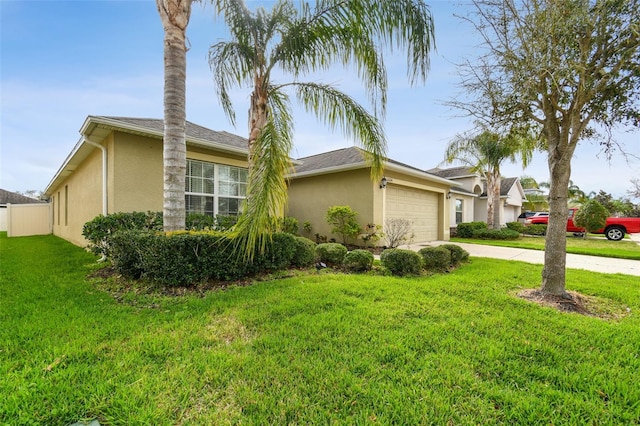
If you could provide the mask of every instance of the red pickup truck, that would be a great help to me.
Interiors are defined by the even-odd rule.
[[[608,217],[605,226],[594,233],[599,234],[605,234],[608,240],[618,241],[623,239],[625,234],[632,233],[640,233],[640,218],[626,218]],[[580,233],[584,233],[586,229],[577,227],[573,222],[573,217],[578,208],[570,208],[567,224],[567,232]],[[534,216],[526,219],[526,224],[548,224],[549,216]]]

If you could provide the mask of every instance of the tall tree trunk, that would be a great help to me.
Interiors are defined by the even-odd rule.
[[[549,211],[550,212],[546,237],[544,261],[544,266],[542,274],[542,285],[541,290],[544,294],[558,296],[565,296],[566,264],[566,229],[568,217],[568,188],[571,171],[570,160],[574,151],[561,153],[560,149],[552,150],[548,152],[555,152],[557,155],[549,155],[548,162],[550,174]]]
[[[165,231],[183,230],[185,226],[185,187],[186,165],[186,142],[185,138],[186,116],[186,31],[190,16],[192,0],[156,0],[157,6],[162,22],[164,30],[164,119],[163,160],[164,166],[163,227]]]
[[[491,195],[493,199],[493,217],[492,222],[493,226],[492,229],[501,229],[501,206],[500,195],[501,183],[500,172],[496,171],[493,176],[494,184],[493,192]]]
[[[489,229],[494,229],[494,210],[496,207],[494,198],[495,186],[495,181],[491,172],[486,172],[485,175],[487,186],[487,191],[486,189],[487,197],[487,224]]]

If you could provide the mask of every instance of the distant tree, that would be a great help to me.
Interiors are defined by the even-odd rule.
[[[468,61],[460,66],[461,84],[466,98],[449,103],[479,120],[492,124],[532,126],[540,131],[540,148],[546,151],[550,177],[549,203],[550,215],[547,232],[541,290],[544,295],[568,297],[565,290],[566,264],[566,220],[568,212],[568,190],[571,173],[571,163],[578,143],[585,138],[599,139],[608,154],[616,146],[611,131],[614,126],[640,127],[640,40],[638,23],[640,19],[640,0],[582,0],[560,1],[536,0],[473,0],[476,12],[468,18],[482,37],[483,45],[477,50],[482,53],[477,62]],[[599,135],[596,128],[606,130]]]
[[[611,194],[604,191],[605,190],[600,190],[599,192],[590,197],[592,199],[600,203],[608,211],[610,215],[616,213],[617,211],[614,198]]]
[[[548,203],[546,195],[541,193],[530,193],[532,192],[526,194],[526,199],[523,203],[522,207],[523,211],[533,211],[548,210]],[[524,190],[534,189],[541,190],[541,185],[537,182],[535,178],[526,175],[519,178],[521,185]]]
[[[36,190],[30,189],[32,190],[18,191],[14,191],[18,194],[26,196],[31,198],[38,199],[42,199],[43,194],[43,190]]]
[[[633,198],[640,199],[640,178],[635,178],[630,180],[631,185],[632,183],[632,188],[626,192]]]
[[[605,226],[607,217],[609,217],[609,212],[601,203],[594,199],[585,202],[575,214],[573,218],[573,221],[575,225],[581,228],[585,228],[586,232],[584,234],[585,239],[587,233],[597,231]]]
[[[487,187],[487,224],[490,229],[500,229],[501,225],[500,214],[500,207],[501,165],[507,160],[515,162],[517,158],[521,159],[523,166],[527,165],[531,158],[535,141],[525,133],[514,131],[504,136],[485,129],[475,135],[465,135],[456,137],[446,148],[445,161],[449,163],[457,161],[470,166],[472,171],[480,174],[485,178]]]

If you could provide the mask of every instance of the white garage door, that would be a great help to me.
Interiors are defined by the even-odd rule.
[[[432,192],[389,184],[386,190],[386,200],[385,219],[400,218],[407,219],[412,221],[412,230],[415,235],[413,241],[417,242],[434,241],[438,239],[438,194]]]

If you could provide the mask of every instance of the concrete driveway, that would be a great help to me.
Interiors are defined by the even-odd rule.
[[[436,246],[449,243],[458,245],[465,249],[473,257],[483,257],[510,260],[514,260],[537,264],[544,264],[544,251],[515,248],[499,247],[475,244],[441,241],[433,241],[435,242],[413,244],[408,248],[416,251],[425,246]],[[566,262],[567,268],[588,270],[589,271],[614,274],[619,273],[629,275],[640,276],[640,261],[636,260],[620,259],[581,255],[567,253]],[[640,244],[640,234],[634,234],[632,239]]]

